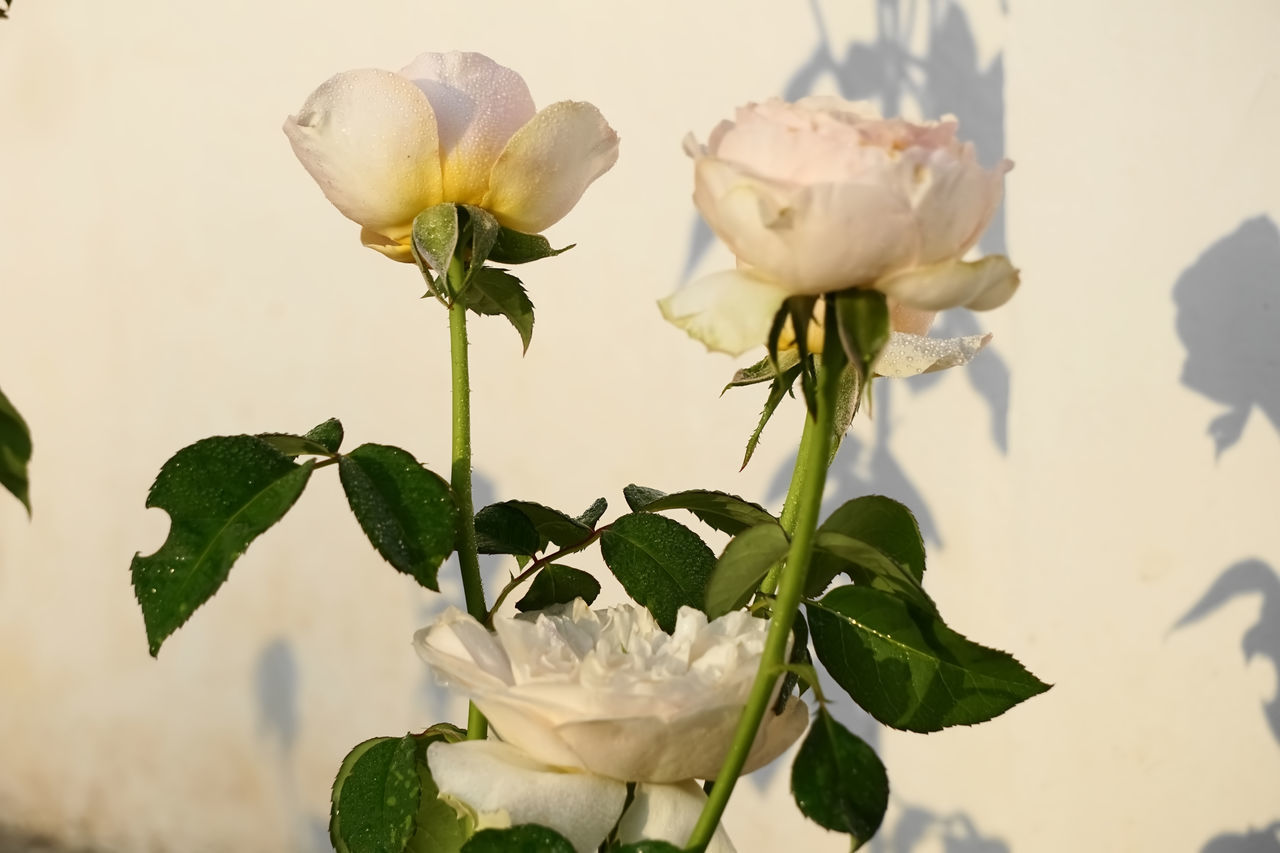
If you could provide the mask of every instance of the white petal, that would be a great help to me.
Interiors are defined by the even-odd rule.
[[[516,748],[497,740],[450,743],[436,742],[428,747],[427,758],[432,777],[443,796],[463,804],[477,816],[477,829],[487,826],[510,826],[531,823],[547,826],[565,836],[579,853],[594,853],[618,820],[626,800],[626,783],[578,772],[562,772],[535,761]]]
[[[618,825],[618,838],[624,845],[646,840],[664,840],[681,848],[687,842],[707,799],[701,787],[690,779],[677,784],[663,784],[641,783],[636,786],[634,798]],[[706,849],[707,853],[735,853],[735,849],[721,824]]]
[[[664,318],[706,345],[709,350],[724,352],[736,356],[754,347],[766,344],[773,319],[782,304],[791,294],[783,287],[736,270],[709,275],[684,286],[658,303]]]
[[[421,658],[433,668],[441,679],[471,692],[508,687],[513,681],[509,658],[494,636],[473,617],[451,606],[436,623],[415,633],[414,644]]]
[[[379,233],[405,232],[418,212],[442,200],[436,121],[425,96],[405,78],[388,71],[369,69],[339,73],[320,86],[306,101],[297,115],[288,117],[283,128],[299,160],[339,211],[354,221]]]
[[[539,233],[559,220],[571,210],[591,183],[615,164],[618,156],[619,139],[598,109],[589,103],[564,101],[547,106],[514,134],[494,164],[489,180],[489,189],[482,203],[504,226],[527,233]]]
[[[910,269],[887,277],[875,283],[874,288],[907,306],[926,311],[936,311],[954,307],[965,307],[974,310],[988,310],[1001,306],[1011,298],[1019,283],[1019,275],[1006,256],[992,255],[973,262],[952,261]]]
[[[967,364],[992,339],[990,334],[951,338],[933,338],[898,332],[893,332],[889,342],[879,357],[873,371],[881,376],[901,378]]]
[[[399,72],[424,91],[436,116],[442,159],[444,199],[461,203],[480,204],[488,187],[490,171],[511,137],[535,115],[535,105],[527,86],[518,73],[495,62],[482,54],[469,52],[423,53]]]

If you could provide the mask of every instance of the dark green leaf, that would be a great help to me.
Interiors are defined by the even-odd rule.
[[[419,805],[415,820],[414,834],[404,849],[404,853],[458,853],[471,833],[471,822],[461,818],[450,804],[439,798],[439,791],[431,775],[426,756],[427,747],[434,742],[456,743],[466,739],[466,733],[457,727],[447,723],[437,723],[421,735],[414,737],[416,766],[420,787]]]
[[[549,828],[534,824],[525,824],[506,829],[485,829],[475,834],[462,848],[462,853],[575,853],[573,845],[560,834]]]
[[[683,853],[684,848],[678,847],[666,841],[654,840],[645,840],[636,843],[624,845],[616,849],[616,853]]]
[[[1028,698],[1050,689],[1008,654],[973,643],[944,625],[938,618],[886,592],[866,586],[843,586],[830,591],[819,604],[807,606],[816,654],[836,682],[871,715],[888,726],[925,733],[956,725],[969,725],[991,719]]]
[[[922,582],[925,569],[925,548],[918,523],[908,507],[886,496],[870,495],[853,499],[841,505],[820,526],[820,530],[841,533],[869,544],[890,557],[909,571],[916,580]]]
[[[769,570],[786,556],[790,544],[784,531],[778,522],[771,520],[767,523],[746,529],[729,542],[716,564],[707,588],[706,611],[709,618],[715,618],[745,605]]]
[[[834,301],[834,313],[843,349],[852,365],[857,368],[861,376],[871,376],[871,366],[889,340],[890,334],[890,322],[886,297],[878,291],[866,289],[853,289],[827,295],[827,299]]]
[[[604,561],[631,597],[650,611],[661,628],[668,633],[673,632],[679,608],[685,605],[702,611],[706,597],[706,586],[716,562],[713,552],[693,531],[670,519],[645,512],[622,515],[601,536],[601,550]]]
[[[817,676],[812,664],[812,659],[809,652],[809,631],[807,621],[802,613],[797,612],[793,623],[792,634],[792,646],[788,661],[789,666],[773,708],[774,714],[782,714],[793,692],[799,683],[801,696],[813,685],[817,683]],[[805,672],[810,681],[800,684],[801,670]]]
[[[301,455],[315,455],[329,457],[334,455],[326,446],[304,436],[282,433],[263,433],[256,436],[261,439],[283,454],[291,458]]]
[[[456,205],[452,203],[443,203],[428,208],[419,213],[412,223],[412,245],[418,255],[436,275],[443,279],[447,276],[457,245],[459,234],[458,214]]]
[[[855,584],[871,586],[904,599],[928,612],[936,612],[936,606],[923,589],[918,579],[907,569],[879,550],[862,541],[838,532],[819,530],[816,535],[809,575],[806,579],[806,592],[810,597],[820,595],[838,574],[847,574]]]
[[[761,506],[734,495],[718,491],[704,490],[687,490],[658,497],[644,504],[643,511],[650,512],[677,509],[689,510],[700,520],[716,530],[735,535],[746,529],[760,524],[777,523],[777,519]]]
[[[496,263],[521,264],[560,254],[573,248],[573,243],[560,249],[552,249],[546,238],[540,235],[527,234],[502,227],[495,243],[489,254],[489,259]]]
[[[339,462],[339,474],[350,507],[374,548],[396,569],[411,576],[427,589],[438,590],[437,575],[439,565],[453,552],[458,521],[458,511],[447,482],[418,463],[412,455],[402,449],[385,445],[367,443],[344,455]]]
[[[6,396],[0,391],[0,484],[22,502],[30,516],[29,483],[28,466],[32,453],[32,442],[27,424]]]
[[[485,267],[475,272],[471,285],[463,294],[462,299],[469,309],[479,314],[492,316],[501,315],[507,318],[520,335],[525,353],[530,343],[534,324],[534,307],[519,279],[506,271],[489,267]]]
[[[414,834],[422,789],[417,763],[417,747],[414,737],[407,735],[401,738],[375,738],[357,745],[343,761],[333,785],[330,825],[330,837],[337,853],[403,853]]]
[[[785,396],[790,393],[796,379],[801,375],[801,364],[797,363],[782,373],[780,377],[775,379],[770,388],[759,422],[749,438],[741,468],[745,469],[755,451],[764,428]]]
[[[608,504],[606,499],[602,497],[593,502],[589,508],[582,514],[575,519],[579,522],[593,529],[607,509]]]
[[[664,497],[666,493],[658,490],[633,484],[631,484],[623,488],[624,499],[633,511],[638,511],[654,501]]]
[[[344,437],[344,430],[339,420],[335,418],[330,418],[307,432],[304,437],[317,443],[324,447],[331,453],[336,454],[339,450]]]
[[[851,850],[856,850],[872,837],[881,825],[888,804],[889,788],[885,768],[871,747],[836,721],[820,707],[817,718],[797,753],[792,767],[791,784],[795,802],[804,815],[824,828],[849,834],[852,839]]]
[[[475,515],[475,528],[478,553],[493,554],[531,555],[541,550],[542,542],[537,529],[529,518],[517,508],[506,503],[498,503],[483,508]]]
[[[523,513],[535,526],[544,546],[548,540],[563,548],[576,546],[590,537],[593,531],[590,527],[560,511],[532,502],[511,500],[504,503]]]
[[[779,352],[777,365],[767,357],[754,364],[736,371],[733,377],[723,390],[722,394],[731,388],[747,386],[773,380],[777,378],[783,373],[799,364],[799,355],[797,349],[789,349]]]
[[[170,517],[169,534],[160,549],[150,556],[135,555],[130,566],[134,590],[144,616],[150,652],[154,657],[164,640],[186,621],[195,609],[209,599],[225,581],[233,563],[256,537],[277,522],[298,499],[311,473],[315,461],[298,465],[260,438],[244,435],[207,438],[180,450],[164,464],[148,496],[145,506],[163,509]]]
[[[559,564],[551,564],[537,574],[526,593],[515,605],[518,611],[525,612],[540,610],[554,605],[567,603],[581,597],[589,606],[594,601],[601,591],[600,583],[588,573]]]

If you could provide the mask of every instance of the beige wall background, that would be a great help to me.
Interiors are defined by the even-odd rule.
[[[1013,157],[1006,207],[983,248],[1008,252],[1025,273],[1022,292],[998,313],[944,317],[943,331],[993,330],[996,343],[966,370],[880,387],[875,419],[857,422],[832,469],[831,501],[874,490],[906,500],[922,517],[931,551],[929,588],[954,628],[1015,653],[1055,689],[989,724],[924,737],[881,730],[845,705],[840,713],[877,746],[889,768],[894,800],[875,852],[1274,851],[1280,818],[1280,535],[1276,520],[1280,446],[1280,174],[1274,146],[1280,135],[1280,5],[1268,1],[1032,3],[1028,0],[625,2],[119,2],[19,2],[0,26],[0,383],[32,425],[34,520],[0,499],[0,821],[113,851],[314,851],[326,849],[327,789],[343,753],[361,739],[460,718],[460,705],[434,688],[408,642],[460,589],[427,594],[383,565],[346,514],[336,477],[318,476],[290,516],[251,547],[220,594],[150,660],[127,572],[131,555],[159,547],[168,522],[142,502],[163,460],[204,435],[307,428],[332,415],[343,419],[350,441],[401,444],[438,471],[448,468],[446,319],[411,271],[367,251],[294,160],[279,125],[326,76],[348,67],[400,67],[422,50],[478,49],[523,72],[539,104],[570,97],[597,103],[623,138],[621,161],[548,236],[579,247],[526,270],[539,321],[528,357],[501,321],[473,323],[477,466],[481,501],[519,497],[577,510],[604,493],[618,511],[623,484],[721,488],[778,506],[803,413],[793,404],[772,423],[752,467],[736,471],[763,395],[748,391],[716,397],[735,363],[706,353],[660,319],[653,303],[689,275],[728,263],[695,222],[683,133],[704,134],[741,101],[835,91],[916,116],[955,112],[986,158]],[[786,762],[744,782],[726,821],[741,850],[844,850],[844,841],[804,823],[788,800]]]

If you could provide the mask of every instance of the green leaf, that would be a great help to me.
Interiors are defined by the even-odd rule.
[[[478,553],[493,554],[531,555],[541,550],[542,542],[537,529],[527,515],[508,503],[497,503],[483,508],[475,515],[475,528]]]
[[[307,437],[284,433],[263,433],[256,436],[261,439],[283,454],[291,458],[301,455],[314,455],[332,458],[335,454],[326,446]]]
[[[415,817],[415,832],[404,849],[405,853],[458,853],[471,833],[471,823],[460,816],[450,804],[439,798],[439,791],[431,775],[426,756],[427,747],[434,742],[456,743],[466,739],[466,733],[457,727],[447,723],[437,723],[419,736],[414,737],[416,766],[420,788],[418,812]]]
[[[602,590],[599,582],[590,574],[564,565],[552,564],[547,566],[536,575],[527,592],[515,605],[518,611],[525,612],[540,610],[554,605],[568,603],[580,597],[590,606]]]
[[[777,519],[761,506],[734,495],[719,491],[705,490],[688,490],[661,496],[645,503],[642,508],[646,513],[675,509],[684,509],[693,513],[697,518],[711,527],[732,536],[756,525],[772,523],[777,525]]]
[[[624,499],[632,511],[639,511],[649,504],[665,496],[667,493],[651,488],[631,484],[623,488]]]
[[[1049,688],[1007,653],[978,645],[947,627],[936,617],[884,591],[864,586],[843,586],[830,591],[819,603],[807,605],[814,649],[833,679],[860,705],[880,722],[895,728],[923,732],[982,722]]]
[[[439,566],[454,550],[458,518],[458,511],[447,482],[418,463],[412,455],[402,449],[385,445],[367,443],[344,455],[339,462],[339,475],[351,509],[372,545],[395,569],[411,576],[426,588],[438,591],[437,574]]]
[[[715,618],[745,605],[769,570],[786,556],[790,545],[787,535],[775,520],[746,529],[729,542],[715,566],[707,588],[706,611],[709,618]]]
[[[422,792],[422,786],[417,764],[417,744],[411,735],[400,738],[377,737],[357,745],[345,758],[335,779],[331,799],[330,838],[337,853],[402,853],[414,835]]]
[[[574,520],[591,528],[595,527],[607,509],[608,504],[606,499],[602,497],[593,502],[590,507]]]
[[[777,364],[767,357],[754,364],[736,371],[730,382],[722,389],[722,394],[731,388],[747,386],[774,380],[787,371],[799,364],[800,359],[798,349],[788,349],[779,352]]]
[[[827,295],[827,299],[833,301],[835,317],[843,349],[851,364],[855,366],[862,377],[870,377],[872,365],[889,340],[891,327],[886,297],[878,291],[858,288]]]
[[[779,377],[772,384],[759,420],[747,443],[743,461],[741,468],[745,469],[757,447],[764,428],[771,418],[784,397],[791,392],[792,387],[802,371],[802,366],[798,363],[783,371]]]
[[[896,576],[904,568],[914,580],[917,588],[922,581],[925,568],[925,548],[918,524],[913,514],[904,504],[883,496],[871,495],[850,500],[835,510],[819,527],[819,533],[837,533],[861,541],[897,565],[874,567],[865,562],[859,563],[864,570],[877,574]],[[815,554],[810,570],[806,591],[809,596],[819,595],[838,574],[848,572],[848,562],[860,562],[851,555],[848,547],[840,548],[840,543],[828,540],[834,547]],[[850,576],[856,581],[866,583],[870,579]]]
[[[506,829],[485,829],[475,834],[462,848],[462,853],[575,853],[573,845],[560,834],[549,828],[534,824],[525,824]]]
[[[534,324],[534,307],[519,279],[507,271],[489,267],[484,267],[474,273],[471,285],[461,297],[468,308],[478,314],[492,316],[501,315],[506,317],[519,334],[526,353],[530,343]]]
[[[333,454],[338,452],[344,437],[344,430],[339,420],[335,418],[330,418],[307,432],[304,437],[319,444]]]
[[[459,236],[458,212],[455,204],[446,202],[425,209],[415,217],[412,227],[412,245],[416,253],[435,275],[443,279],[447,278],[448,270],[456,249]]]
[[[552,249],[546,238],[540,235],[527,234],[502,227],[495,243],[489,254],[489,258],[496,263],[521,264],[560,254],[573,248],[573,243],[560,249]]]
[[[155,656],[164,640],[186,621],[225,581],[232,565],[254,539],[278,521],[296,501],[308,481],[315,461],[298,465],[263,440],[250,435],[207,438],[180,450],[162,466],[145,505],[162,509],[170,516],[170,530],[162,547],[150,556],[135,555],[131,564],[132,583],[143,614],[151,654]]]
[[[684,849],[665,841],[655,840],[645,840],[616,848],[616,853],[683,853]]]
[[[32,443],[29,429],[25,421],[14,406],[4,394],[0,391],[0,484],[17,498],[31,515],[28,466],[32,453]]]
[[[860,540],[837,532],[819,530],[815,537],[810,573],[806,580],[806,593],[811,596],[820,595],[836,575],[844,573],[856,584],[870,586],[904,599],[928,612],[936,612],[936,606],[923,589],[918,579],[907,569],[877,549]]]
[[[678,610],[682,605],[703,610],[706,597],[706,587],[716,561],[713,552],[693,531],[673,520],[645,512],[622,515],[601,536],[601,552],[605,562],[631,598],[649,610],[661,628],[668,633],[674,630]]]
[[[534,525],[542,541],[542,548],[548,540],[563,548],[569,548],[580,544],[591,536],[593,532],[592,528],[560,511],[533,502],[513,500],[504,503],[523,513]]]
[[[791,780],[792,793],[798,807],[805,816],[826,829],[844,832],[852,837],[851,850],[856,850],[873,837],[881,824],[888,804],[889,788],[885,768],[871,747],[836,721],[823,709],[819,707],[818,716],[797,753],[792,767]]]

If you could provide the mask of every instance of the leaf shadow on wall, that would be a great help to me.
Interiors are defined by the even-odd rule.
[[[1245,220],[1235,231],[1211,245],[1178,279],[1172,292],[1177,309],[1177,330],[1187,353],[1180,381],[1190,389],[1228,407],[1227,411],[1210,421],[1207,432],[1211,436],[1218,456],[1238,442],[1255,407],[1280,431],[1280,313],[1280,232],[1270,217],[1260,216]]]
[[[1172,627],[1176,631],[1201,622],[1229,603],[1243,596],[1261,595],[1262,605],[1257,622],[1244,633],[1241,646],[1245,662],[1261,657],[1269,660],[1280,684],[1280,577],[1269,565],[1258,559],[1247,559],[1236,563],[1223,572],[1196,603]],[[1208,841],[1200,853],[1280,853],[1280,820],[1260,830],[1250,829],[1242,833],[1225,832]],[[1263,712],[1274,739],[1280,744],[1280,686],[1270,700],[1262,703]]]

